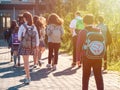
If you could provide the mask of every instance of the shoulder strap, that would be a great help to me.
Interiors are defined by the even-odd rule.
[[[27,32],[28,29],[25,23],[23,25]]]

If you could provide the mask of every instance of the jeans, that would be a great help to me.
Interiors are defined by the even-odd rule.
[[[97,89],[98,90],[104,90],[103,79],[101,70],[102,66],[102,60],[89,60],[85,58],[83,60],[83,69],[82,82],[82,90],[88,90],[89,78],[90,78],[91,70],[92,67],[93,71],[96,83]]]
[[[48,59],[48,64],[51,64],[51,60],[52,60],[54,54],[54,64],[57,64],[58,62],[58,52],[60,47],[60,43],[53,43],[49,42],[48,45],[49,52]]]

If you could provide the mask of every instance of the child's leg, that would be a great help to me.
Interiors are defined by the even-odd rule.
[[[20,56],[21,55],[17,54],[18,60],[18,66],[20,66]]]
[[[14,66],[16,66],[16,60],[17,58],[16,51],[13,52],[14,62]]]

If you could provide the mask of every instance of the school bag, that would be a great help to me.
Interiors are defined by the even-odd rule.
[[[62,41],[62,33],[61,26],[51,25],[53,26],[51,26],[53,30],[52,31],[51,37],[54,43],[55,42],[56,43],[60,41],[61,39]]]
[[[36,32],[32,29],[34,29],[34,26],[33,26],[30,28],[27,27],[26,24],[23,24],[23,26],[24,26],[26,30],[25,34],[22,38],[22,39],[21,43],[23,48],[30,49],[34,49],[36,46]]]
[[[106,48],[105,44],[105,40],[103,34],[101,32],[97,32],[91,31],[93,32],[86,30],[86,40],[83,46],[83,48],[85,51],[85,56],[89,59],[93,59],[91,60],[98,59],[102,59],[104,56]]]
[[[20,41],[18,39],[18,33],[13,33],[12,36],[12,44],[15,45],[19,45],[20,43]]]
[[[75,28],[76,34],[78,34],[80,30],[84,29],[84,26],[83,19],[77,19],[76,17],[76,30]]]

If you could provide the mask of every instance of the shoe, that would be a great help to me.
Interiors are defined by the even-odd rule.
[[[24,84],[29,84],[31,82],[31,78],[25,78]]]
[[[38,65],[34,65],[33,68],[37,68]]]
[[[20,63],[18,63],[19,68],[20,67]]]
[[[77,68],[81,68],[81,64],[77,66],[79,67]]]
[[[53,65],[52,70],[56,70],[56,65]]]
[[[76,65],[76,62],[74,62],[70,65],[73,67],[77,66]]]
[[[51,65],[49,64],[46,65],[47,68],[51,68]]]
[[[17,68],[17,65],[14,65],[13,68]]]

